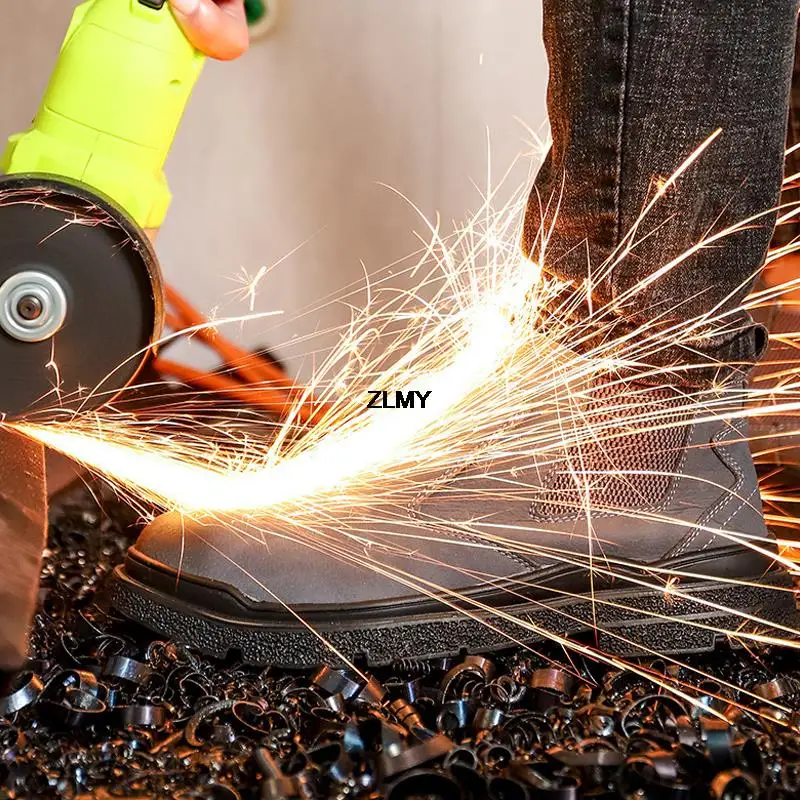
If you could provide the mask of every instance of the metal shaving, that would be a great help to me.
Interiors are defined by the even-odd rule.
[[[213,661],[175,641],[159,641],[146,631],[116,617],[103,602],[102,584],[136,535],[135,515],[101,486],[73,491],[54,506],[29,665],[0,697],[0,798],[150,798],[211,800],[317,798],[413,798],[514,800],[600,798],[710,798],[732,800],[796,798],[800,792],[800,670],[793,652],[770,648],[755,652],[725,648],[689,661],[710,676],[704,681],[666,661],[642,662],[656,680],[567,656],[556,648],[543,659],[518,649],[483,657],[468,654],[434,661],[403,661],[362,676],[324,666],[310,674]],[[699,707],[658,685],[693,680]]]

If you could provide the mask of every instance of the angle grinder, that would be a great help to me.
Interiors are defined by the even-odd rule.
[[[162,168],[204,59],[187,41],[165,0],[85,0],[76,9],[43,101],[30,130],[11,137],[0,162],[0,217],[0,355],[5,367],[0,399],[0,421],[41,420],[99,407],[121,392],[137,375],[160,335],[164,311],[160,269],[146,231],[160,227],[171,199]],[[47,501],[44,451],[41,445],[0,424],[0,552],[4,553],[0,589],[0,682],[20,669],[26,658],[28,628],[34,612],[47,526]]]
[[[5,177],[0,178],[0,361],[6,365],[5,391],[0,399],[0,419],[33,419],[97,408],[111,400],[135,378],[161,334],[164,313],[161,272],[146,231],[161,227],[171,199],[163,168],[181,118],[204,61],[184,35],[165,0],[86,0],[76,8],[47,91],[30,130],[11,137],[0,162]]]

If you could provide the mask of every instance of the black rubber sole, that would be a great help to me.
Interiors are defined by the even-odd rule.
[[[491,613],[476,619],[443,606],[441,613],[387,615],[366,625],[363,620],[315,625],[316,634],[298,622],[246,621],[221,615],[156,590],[130,577],[122,566],[116,569],[110,588],[111,602],[123,615],[164,636],[179,640],[209,655],[222,658],[234,651],[247,663],[292,668],[314,667],[322,663],[337,665],[341,660],[331,647],[350,660],[360,659],[370,666],[379,666],[403,658],[434,658],[466,652],[485,652],[509,647],[516,642],[535,645],[550,638],[548,633],[599,647],[603,652],[625,657],[654,654],[682,654],[712,650],[718,639],[731,638],[746,630],[769,634],[768,625],[749,622],[745,615],[752,615],[773,625],[796,629],[799,620],[789,576],[781,571],[754,577],[743,585],[711,581],[680,585],[680,590],[692,598],[678,597],[637,587],[596,592],[595,599],[567,597],[504,606],[501,612],[521,622]],[[783,639],[793,638],[786,630],[774,634]],[[708,603],[737,611],[725,611],[710,607]]]

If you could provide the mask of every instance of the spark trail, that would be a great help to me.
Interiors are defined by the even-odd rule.
[[[107,435],[101,418],[96,436],[87,436],[85,431],[55,428],[48,426],[20,426],[48,445],[70,453],[85,464],[104,470],[103,464],[114,464],[109,475],[187,512],[202,510],[259,512],[281,503],[296,502],[341,489],[350,480],[391,467],[399,452],[416,444],[422,436],[440,426],[458,403],[482,387],[503,364],[517,344],[521,320],[529,320],[521,303],[533,288],[538,270],[528,261],[519,285],[509,287],[507,303],[496,300],[482,308],[446,321],[451,336],[464,334],[465,344],[452,353],[449,363],[415,378],[431,395],[426,414],[407,414],[398,418],[375,412],[356,415],[340,427],[329,430],[314,448],[301,451],[297,456],[262,467],[255,463],[225,473],[119,443],[118,435]],[[394,387],[401,375],[392,377]],[[413,381],[411,373],[403,379]],[[362,391],[358,398],[364,406]]]
[[[666,312],[618,335],[619,310],[632,306],[654,280],[679,267],[693,254],[759,222],[769,211],[713,232],[616,299],[615,308],[593,306],[590,286],[571,287],[550,277],[543,268],[558,202],[553,200],[532,261],[521,254],[517,241],[526,197],[521,191],[496,211],[490,194],[471,223],[447,238],[432,223],[420,258],[407,269],[418,280],[415,291],[400,294],[380,284],[370,286],[367,306],[354,314],[337,347],[315,374],[304,400],[312,391],[331,408],[317,426],[304,426],[292,412],[280,423],[262,424],[243,432],[240,421],[219,419],[203,433],[189,409],[144,419],[112,408],[59,422],[17,425],[22,431],[103,474],[124,493],[189,515],[216,516],[256,546],[264,546],[263,528],[343,562],[361,564],[414,590],[477,616],[489,610],[388,563],[386,556],[403,555],[422,564],[419,543],[436,537],[430,526],[407,518],[406,509],[422,489],[471,467],[499,479],[487,503],[524,495],[526,487],[515,478],[518,466],[534,463],[545,466],[563,459],[565,451],[607,446],[628,434],[632,423],[642,430],[684,425],[691,419],[728,419],[800,411],[800,379],[790,375],[776,388],[721,386],[686,391],[677,412],[630,388],[632,375],[653,385],[668,384],[681,367],[650,367],[667,348],[695,349],[699,337],[732,328],[738,309],[718,308],[697,319],[668,321]],[[617,577],[628,564],[605,555],[602,543],[587,536],[585,554],[540,546],[535,525],[499,528],[477,518],[462,525],[473,541],[462,544],[586,566],[594,576]],[[648,212],[713,141],[712,135],[648,201],[640,219],[608,260],[594,271],[593,282],[600,282],[651,233],[645,230]],[[366,409],[370,389],[432,391],[426,409],[400,415]],[[650,574],[621,580],[682,599],[681,574]],[[632,402],[612,404],[600,419],[588,411],[597,384],[620,389]],[[767,624],[754,617],[740,637],[758,642],[789,643],[794,630],[764,633]],[[760,548],[745,536],[710,529],[730,542]],[[550,631],[550,638],[578,651],[603,656]],[[575,471],[586,487],[586,509],[601,510],[591,499],[591,478]],[[781,291],[772,289],[748,302],[752,305],[772,301]],[[517,619],[520,630],[537,630],[534,624]],[[786,207],[780,214],[787,220],[797,211]]]

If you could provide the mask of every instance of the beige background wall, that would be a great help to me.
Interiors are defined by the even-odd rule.
[[[411,208],[379,183],[391,185],[414,201],[427,215],[439,210],[445,220],[463,219],[481,200],[471,181],[486,185],[488,127],[497,172],[526,148],[527,133],[516,117],[538,130],[545,120],[546,62],[541,44],[541,0],[283,0],[286,10],[275,33],[235,64],[209,64],[192,101],[167,170],[176,201],[157,245],[167,277],[206,313],[217,307],[220,315],[243,313],[247,304],[236,299],[234,275],[245,268],[251,275],[305,243],[262,282],[255,310],[283,310],[282,322],[263,321],[227,329],[248,344],[269,344],[291,358],[311,345],[290,342],[341,324],[349,317],[345,304],[334,304],[310,315],[298,313],[363,276],[362,260],[370,273],[417,249],[412,231],[424,228]],[[0,0],[0,133],[4,135],[26,127],[38,104],[74,3],[64,0]],[[316,337],[314,348],[330,346],[332,333]],[[514,180],[524,180],[525,167],[520,164]],[[179,355],[199,361],[184,348]]]

